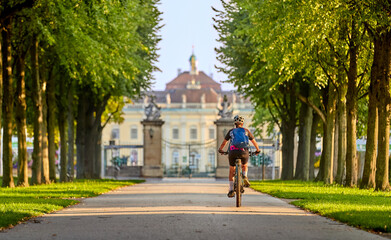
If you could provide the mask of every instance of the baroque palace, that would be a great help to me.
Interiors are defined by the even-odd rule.
[[[222,144],[216,142],[216,126],[214,122],[220,118],[219,112],[228,110],[232,116],[239,114],[245,117],[245,126],[254,132],[250,126],[253,109],[251,102],[233,91],[222,91],[220,84],[202,71],[198,71],[196,58],[194,54],[190,56],[190,71],[178,72],[178,76],[168,83],[164,91],[155,91],[148,93],[145,98],[126,105],[123,110],[125,121],[121,124],[108,124],[103,132],[103,142],[105,146],[104,161],[105,166],[111,166],[115,157],[121,159],[121,164],[127,166],[143,166],[143,126],[140,122],[146,118],[145,108],[152,103],[159,111],[160,117],[164,122],[162,129],[162,154],[161,158],[165,176],[186,176],[190,169],[193,176],[213,176],[216,167],[217,151],[217,145]],[[118,148],[106,148],[109,143],[114,144]],[[261,138],[257,137],[260,146],[262,146]],[[269,153],[273,159],[274,153]]]

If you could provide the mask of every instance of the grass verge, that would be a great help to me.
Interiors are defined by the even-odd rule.
[[[72,183],[57,183],[46,185],[33,186],[25,188],[21,187],[11,188],[0,188],[0,230],[7,228],[33,217],[40,216],[44,214],[59,210],[65,207],[76,204],[78,203],[77,198],[93,197],[117,188],[125,186],[133,185],[137,183],[143,182],[143,180],[122,181],[110,180],[76,180]]]
[[[391,192],[379,192],[371,190],[364,190],[356,188],[348,188],[337,185],[329,185],[319,182],[285,181],[276,180],[274,181],[252,181],[251,186],[253,189],[279,198],[294,199],[299,199],[290,203],[299,207],[339,221],[362,229],[380,232],[391,232]]]

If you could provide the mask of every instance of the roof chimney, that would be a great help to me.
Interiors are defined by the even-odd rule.
[[[181,68],[178,68],[177,71],[178,77],[181,73]]]

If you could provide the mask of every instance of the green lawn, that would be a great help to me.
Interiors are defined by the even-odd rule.
[[[23,188],[19,187],[15,188],[0,188],[0,229],[13,226],[19,222],[35,216],[39,216],[47,213],[59,210],[70,205],[78,203],[77,198],[93,197],[98,195],[123,186],[127,186],[142,182],[142,180],[127,181],[105,180],[76,180],[72,183],[58,183],[47,185],[32,186],[27,188]]]
[[[290,199],[299,199],[292,202],[292,204],[319,214],[348,224],[357,227],[367,230],[372,230],[380,232],[391,232],[391,192],[376,192],[372,190],[363,190],[356,188],[347,188],[335,185],[326,185],[320,182],[284,181],[251,181],[251,187],[255,190],[269,194],[276,197]]]

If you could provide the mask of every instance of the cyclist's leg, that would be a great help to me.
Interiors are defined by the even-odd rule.
[[[248,163],[242,165],[242,170],[243,176],[245,176],[246,178],[248,171]]]
[[[228,158],[229,156],[229,163],[230,167],[229,172],[229,188],[228,197],[234,197],[234,183],[233,183],[235,171],[235,162],[236,154],[234,152],[230,152]]]
[[[249,153],[248,151],[244,151],[244,153],[243,151],[241,155],[240,159],[241,157],[242,167],[242,171],[244,176],[247,176],[248,166]]]
[[[250,185],[250,183],[247,176],[248,172],[248,165],[249,153],[250,152],[247,151],[243,152],[242,159],[242,169],[244,184],[245,187],[249,187]]]
[[[229,191],[233,191],[234,190],[234,186],[233,182],[234,180],[235,166],[230,166],[229,175]]]
[[[233,181],[234,180],[235,166],[230,166],[229,175],[229,181]]]

